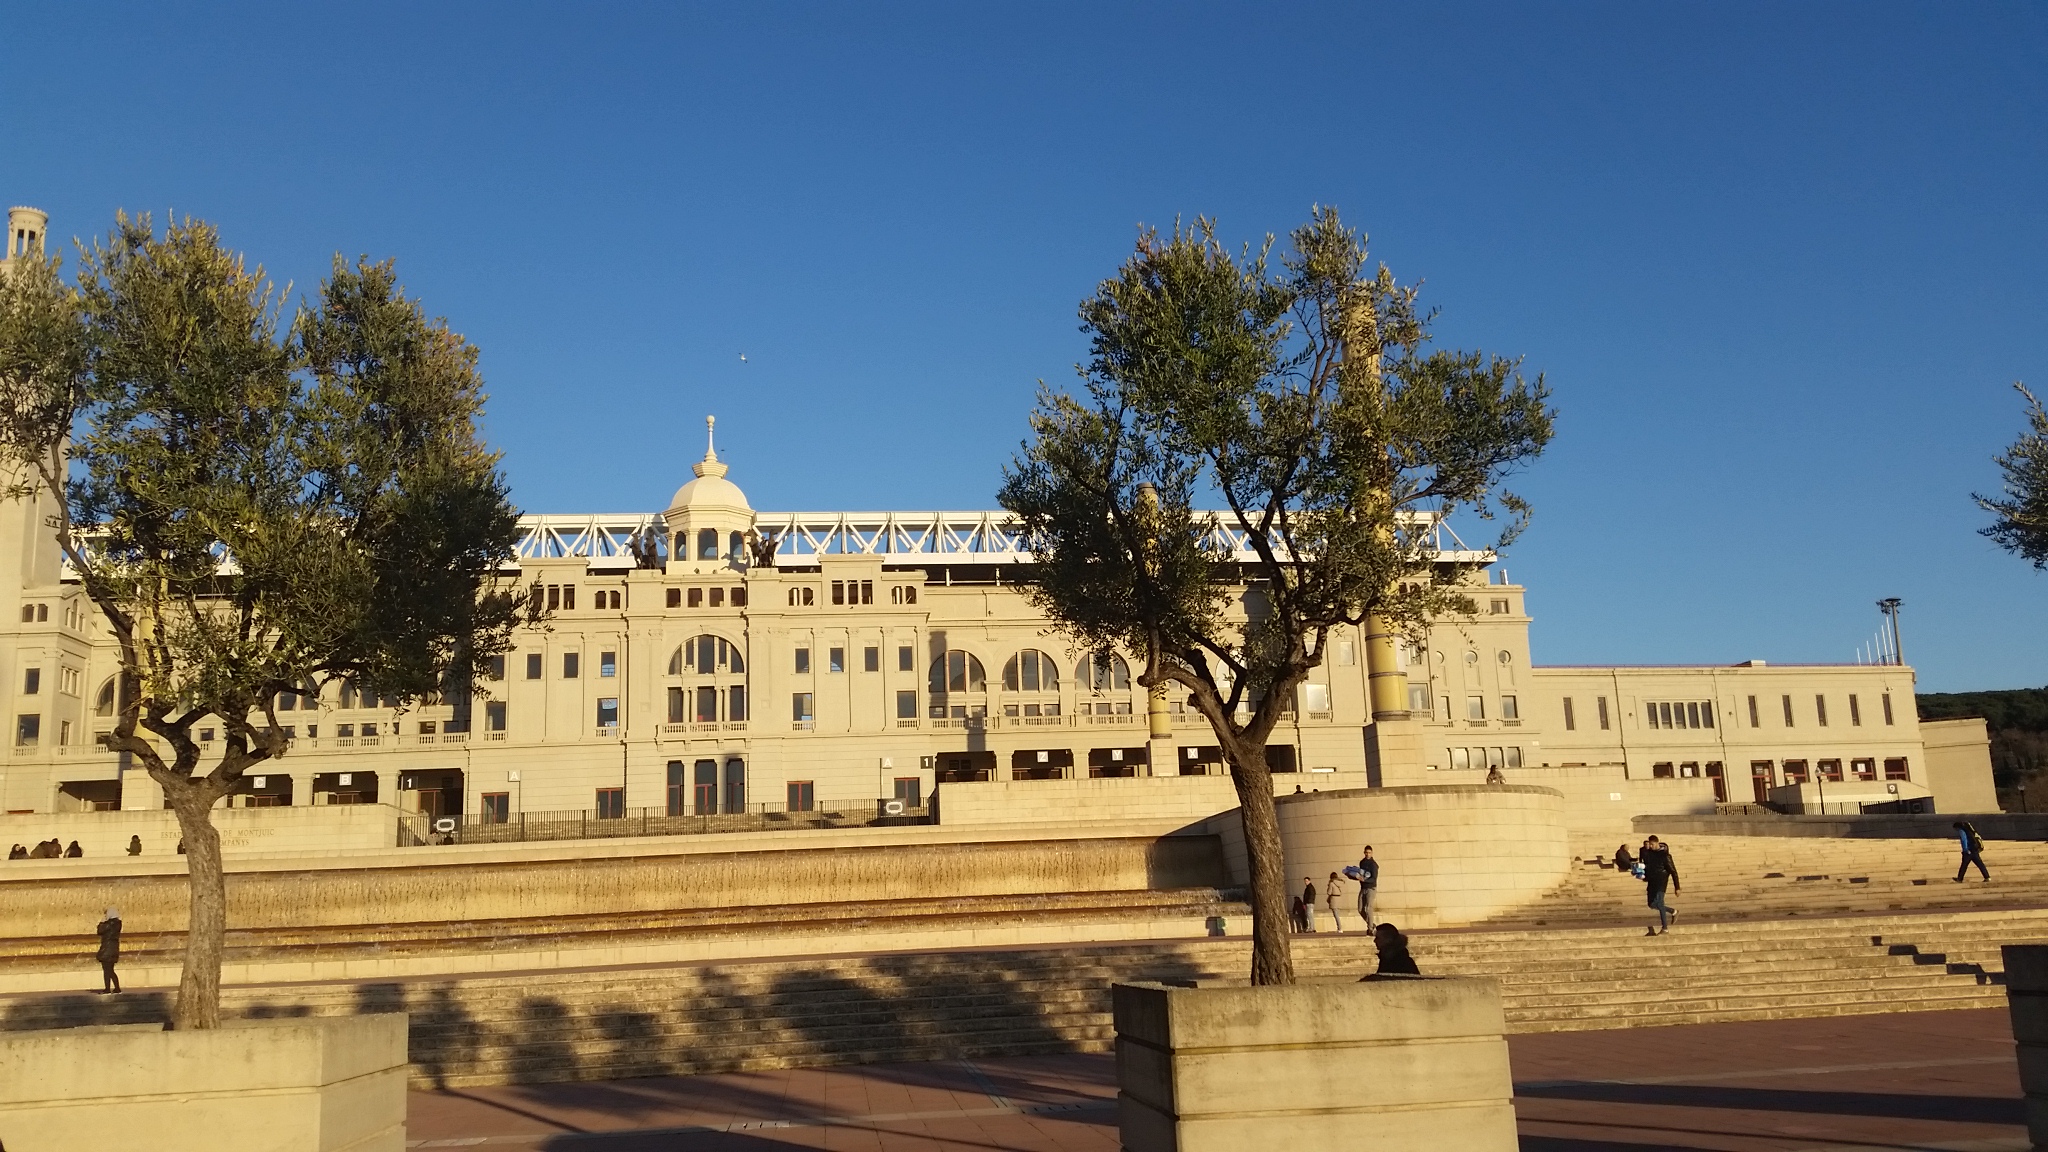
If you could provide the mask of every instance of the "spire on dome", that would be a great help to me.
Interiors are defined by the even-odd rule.
[[[728,472],[728,466],[719,461],[715,453],[715,416],[707,415],[706,419],[707,429],[707,451],[705,457],[693,467],[693,473],[699,477],[722,477]]]

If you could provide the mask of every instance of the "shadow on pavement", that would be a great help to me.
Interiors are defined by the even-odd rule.
[[[2025,1125],[2025,1106],[2021,1099],[1992,1097],[1752,1088],[1698,1085],[1579,1083],[1518,1087],[1515,1095],[1522,1099],[1557,1099],[1629,1104],[1820,1114],[2007,1125]]]

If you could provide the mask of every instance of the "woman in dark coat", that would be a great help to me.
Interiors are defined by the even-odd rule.
[[[1391,923],[1382,922],[1375,928],[1374,939],[1379,959],[1377,975],[1393,974],[1420,975],[1418,966],[1409,951],[1407,938]]]
[[[108,907],[105,911],[105,918],[96,926],[99,942],[96,957],[103,971],[103,983],[102,994],[118,993],[122,990],[115,970],[120,954],[120,936],[122,924],[116,908]]]

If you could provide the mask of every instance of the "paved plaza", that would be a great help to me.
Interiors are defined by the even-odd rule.
[[[2027,1148],[2009,1021],[2001,1009],[1745,1022],[1510,1037],[1523,1152],[1647,1152],[1654,1149],[1707,1149],[1744,1152],[1814,1149],[2018,1152]],[[866,1152],[1116,1152],[1115,1063],[1108,1055],[1066,1055],[414,1092],[408,1121],[411,1147],[553,1152],[786,1152],[797,1148]],[[1344,1080],[1343,1068],[1330,1069],[1332,1090]]]

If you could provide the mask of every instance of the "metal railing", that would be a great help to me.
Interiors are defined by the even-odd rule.
[[[472,816],[434,818],[423,814],[399,817],[398,847],[649,836],[930,824],[930,807],[889,800],[819,803],[809,810],[789,811],[783,804],[748,805],[746,811],[709,814],[672,814],[665,808],[630,808],[615,816],[594,811],[544,811],[512,813],[502,822],[487,822]]]

